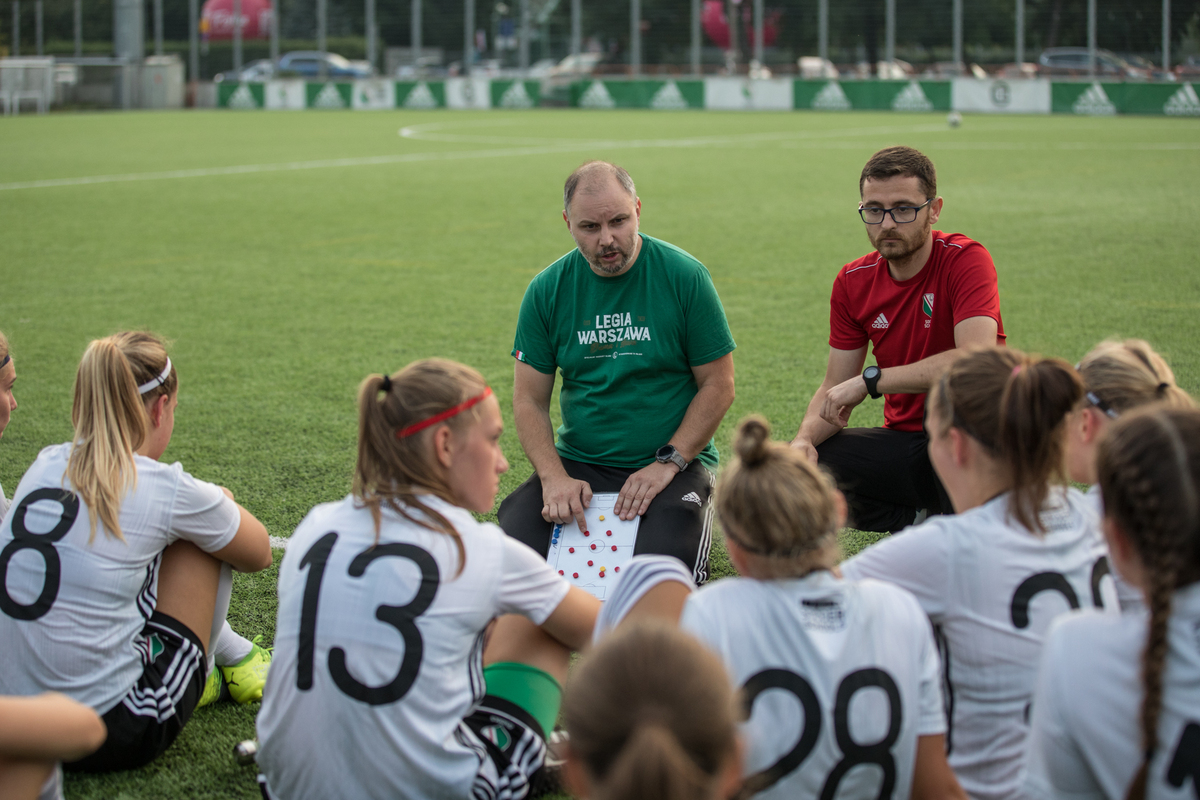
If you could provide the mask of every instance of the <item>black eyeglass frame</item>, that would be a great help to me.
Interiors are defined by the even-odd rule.
[[[880,208],[859,206],[858,211],[860,217],[865,224],[872,225],[881,225],[884,220],[884,215],[890,215],[896,224],[909,224],[916,221],[919,211],[932,203],[935,197],[930,197],[926,202],[919,206],[899,206],[888,209]],[[897,218],[896,211],[907,211],[909,210],[913,211],[913,218],[908,220],[901,220]],[[867,211],[880,212],[880,219],[876,222],[872,222],[866,219],[864,213]]]

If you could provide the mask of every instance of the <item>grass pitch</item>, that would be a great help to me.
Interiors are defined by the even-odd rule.
[[[509,427],[503,440],[512,465],[500,492],[506,495],[530,472],[511,425],[512,339],[519,302],[532,275],[574,246],[560,217],[562,180],[587,157],[614,160],[631,171],[643,202],[642,230],[690,250],[710,268],[736,338],[737,400],[716,437],[723,452],[738,418],[757,411],[771,419],[778,438],[791,438],[822,375],[827,354],[828,292],[837,268],[871,249],[855,212],[859,170],[872,152],[891,143],[918,146],[936,162],[945,206],[938,228],[965,233],[987,245],[997,264],[1005,325],[1012,346],[1075,360],[1103,337],[1143,336],[1166,356],[1186,390],[1199,392],[1200,277],[1193,265],[1200,179],[1200,121],[1163,118],[969,117],[954,130],[939,115],[598,112],[551,110],[520,112],[206,112],[25,116],[0,120],[0,327],[12,340],[19,406],[0,446],[0,479],[10,494],[41,446],[69,439],[70,386],[87,341],[123,328],[150,328],[170,338],[182,385],[175,434],[167,454],[199,477],[224,484],[278,536],[286,537],[310,507],[348,492],[355,437],[354,390],[363,376],[437,354],[479,367],[499,394]],[[146,769],[116,776],[68,778],[70,798],[258,797],[251,771],[234,766],[230,747],[253,734],[254,707],[201,708],[170,753]],[[274,637],[275,569],[237,580],[231,617],[239,632]],[[852,425],[881,424],[881,405],[868,402],[854,413]],[[848,531],[843,545],[856,551],[873,537]],[[713,550],[718,574],[731,572],[719,543]]]

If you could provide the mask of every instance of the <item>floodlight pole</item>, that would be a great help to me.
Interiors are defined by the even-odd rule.
[[[43,0],[35,0],[35,40],[36,56],[43,56],[44,44],[43,21]]]
[[[74,0],[73,5],[73,10],[75,57],[82,57],[82,0]]]
[[[327,7],[326,0],[317,0],[317,50],[324,54],[327,47],[326,25],[327,21]],[[325,82],[328,73],[326,60],[322,55],[318,63],[318,79]]]
[[[630,57],[631,73],[635,76],[640,75],[642,66],[641,27],[641,0],[630,0],[631,52]]]
[[[1163,0],[1162,25],[1162,36],[1163,70],[1168,73],[1170,69],[1170,34],[1171,30],[1170,21],[1170,0]]]
[[[274,72],[279,60],[279,35],[280,31],[279,26],[279,0],[273,0],[271,17],[269,52],[272,65],[272,69],[271,76],[274,77]]]
[[[571,0],[571,55],[576,57],[576,65],[575,70],[579,70],[578,58],[582,51],[582,0]]]
[[[690,57],[692,74],[697,76],[701,75],[701,0],[691,0],[691,48]]]
[[[418,69],[419,65],[420,54],[422,47],[422,29],[423,25],[422,18],[422,0],[411,0],[410,35],[410,48],[412,52],[412,65],[415,73]]]
[[[532,25],[532,14],[530,6],[530,0],[520,0],[520,32],[518,56],[519,60],[519,69],[524,73],[530,67],[530,44]]]
[[[829,0],[819,0],[818,9],[818,51],[819,57],[823,60],[828,60],[829,38]]]
[[[376,0],[366,0],[365,5],[365,19],[364,23],[366,42],[366,56],[368,62],[373,72],[376,66],[376,37],[375,33],[376,21]]]
[[[153,5],[154,48],[155,56],[161,56],[163,53],[163,9],[162,0],[154,0]]]
[[[233,69],[237,75],[237,79],[240,81],[240,74],[243,64],[242,39],[242,0],[233,0]],[[155,0],[157,8],[161,6],[161,0]]]
[[[188,5],[189,27],[189,80],[195,82],[199,80],[199,38],[198,34],[199,0],[189,0]],[[77,4],[82,0],[76,0]]]
[[[12,56],[20,56],[20,7],[19,0],[13,0],[12,5],[12,47],[13,49]]]
[[[1087,37],[1088,59],[1088,78],[1094,80],[1096,76],[1096,26],[1097,22],[1096,17],[1096,0],[1088,0],[1087,9]]]
[[[763,0],[753,0],[753,44],[754,58],[758,63],[761,69],[764,59],[764,15]]]
[[[964,65],[963,40],[963,0],[953,0],[952,7],[952,23],[953,59],[956,71],[961,75]]]
[[[1015,25],[1015,61],[1018,65],[1019,71],[1024,62],[1024,51],[1025,11],[1024,0],[1016,0]]]
[[[885,9],[885,60],[888,64],[889,74],[891,70],[891,66],[895,59],[896,4],[895,6],[895,0],[886,0]]]
[[[474,39],[475,21],[475,0],[464,0],[464,40],[463,63],[463,74],[469,77],[472,73],[475,56],[475,43]]]

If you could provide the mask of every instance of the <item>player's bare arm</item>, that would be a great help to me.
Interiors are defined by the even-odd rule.
[[[911,796],[912,800],[967,800],[967,796],[948,764],[945,754],[945,735],[924,735],[918,737],[916,759]]]
[[[0,697],[0,759],[49,761],[78,759],[95,751],[107,738],[107,730],[103,721],[94,710],[59,693],[49,692],[37,696],[19,697]]]
[[[568,593],[541,626],[544,631],[561,643],[574,651],[581,651],[590,643],[596,619],[600,609],[600,601],[588,592],[573,585]]]
[[[553,523],[568,523],[573,517],[583,531],[587,528],[584,512],[591,500],[592,492],[590,485],[585,481],[573,479],[567,474],[554,444],[554,433],[550,415],[550,406],[554,382],[554,374],[545,374],[520,361],[515,361],[513,405],[515,423],[520,443],[541,481],[543,489],[543,519]]]
[[[691,368],[698,388],[679,426],[668,442],[689,462],[696,457],[712,437],[735,397],[734,369],[732,352],[713,361]],[[619,493],[614,509],[620,519],[629,520],[646,512],[654,498],[668,485],[681,470],[673,463],[655,462],[630,475]]]
[[[810,401],[800,427],[791,445],[805,453],[814,464],[818,459],[816,447],[845,426],[826,421],[822,412],[831,391],[846,384],[861,373],[868,349],[864,346],[854,350],[841,350],[831,347],[824,380]],[[867,395],[863,384],[863,396],[848,404],[844,415],[848,421],[850,411]],[[846,400],[840,397],[838,402],[842,403]]]

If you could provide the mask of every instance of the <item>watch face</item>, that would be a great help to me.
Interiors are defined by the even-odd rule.
[[[656,450],[656,459],[660,461],[668,461],[675,452],[675,448],[670,445],[665,445]]]
[[[878,377],[880,373],[880,368],[876,366],[868,367],[864,373],[864,377],[868,379],[874,379]]]

